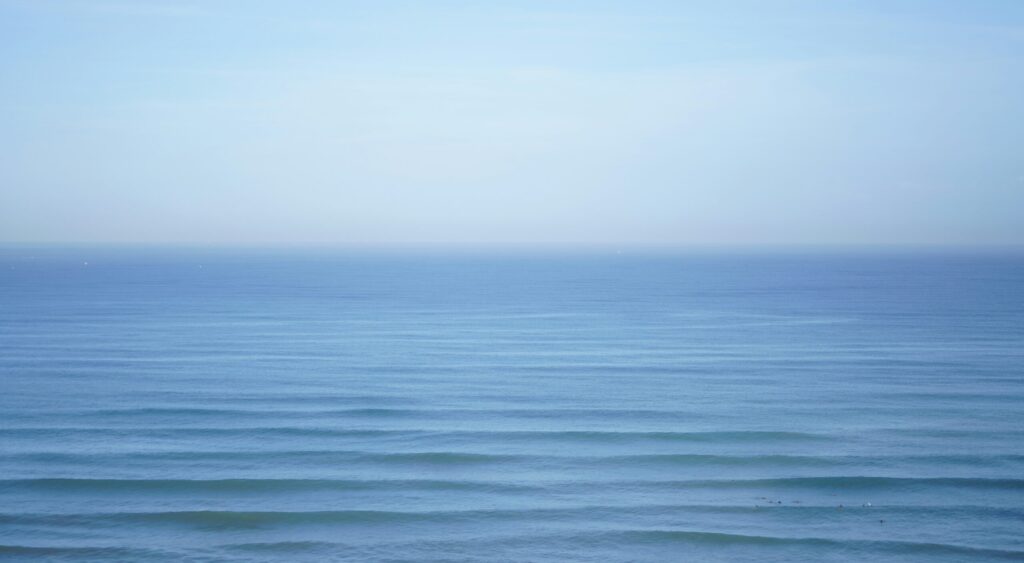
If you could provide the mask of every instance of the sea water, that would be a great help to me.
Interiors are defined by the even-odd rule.
[[[997,251],[576,253],[378,252],[23,247],[0,250],[0,560],[401,561],[979,561],[1024,560],[1024,255]]]

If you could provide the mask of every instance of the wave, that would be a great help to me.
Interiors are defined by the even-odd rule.
[[[513,492],[536,491],[540,487],[503,483],[456,480],[387,480],[301,479],[222,479],[200,480],[178,479],[99,479],[77,478],[0,479],[0,491],[101,492],[150,493],[157,492],[221,493],[226,492],[245,493],[323,491],[411,491],[434,490],[500,492]]]
[[[605,462],[625,464],[638,464],[644,466],[651,464],[679,466],[683,467],[698,466],[748,466],[752,467],[771,466],[802,467],[827,467],[840,466],[849,464],[849,460],[845,458],[786,455],[721,455],[699,454],[634,454],[630,455],[609,456],[587,459],[591,463],[600,463]]]
[[[448,412],[442,409],[426,409],[383,407],[357,407],[351,408],[287,410],[283,409],[251,409],[199,407],[182,408],[174,407],[142,407],[140,408],[87,410],[70,413],[79,417],[119,417],[134,418],[157,417],[217,417],[240,418],[259,418],[264,419],[275,416],[286,417],[346,416],[361,417],[393,417],[420,416]]]
[[[662,431],[603,431],[587,430],[571,431],[520,431],[502,432],[507,437],[540,438],[552,438],[599,442],[616,442],[640,440],[679,442],[814,442],[832,440],[828,435],[801,432],[773,431],[697,431],[682,432]]]
[[[829,477],[802,477],[755,479],[655,480],[645,481],[601,481],[595,482],[561,481],[530,485],[485,481],[398,479],[358,480],[352,479],[222,479],[200,480],[176,479],[117,479],[49,478],[13,479],[0,480],[0,491],[107,492],[236,492],[241,493],[276,492],[372,490],[447,490],[505,492],[515,493],[548,490],[560,487],[574,487],[595,488],[611,486],[623,488],[722,489],[802,489],[831,491],[844,490],[890,490],[894,491],[937,488],[948,488],[996,491],[1024,491],[1024,479],[968,478],[937,478],[833,476]]]
[[[291,463],[315,464],[353,464],[357,463],[401,466],[416,465],[436,465],[451,466],[492,464],[547,459],[540,456],[517,455],[448,451],[424,452],[385,452],[330,450],[308,450],[290,451],[271,450],[267,451],[188,451],[104,453],[100,454],[82,453],[43,452],[0,456],[0,459],[26,461],[47,464],[89,465],[100,467],[110,465],[122,467],[129,464],[176,462],[194,464],[198,462],[249,462],[258,461],[280,463],[285,460]]]
[[[1,456],[6,459],[50,464],[55,463],[104,465],[137,462],[261,461],[288,459],[294,462],[315,463],[363,462],[400,465],[419,464],[448,465],[471,465],[524,462],[547,462],[562,463],[583,462],[588,464],[659,463],[686,465],[747,465],[776,464],[798,466],[839,464],[825,459],[807,458],[796,456],[732,456],[673,454],[606,456],[560,456],[493,454],[466,452],[387,452],[312,450],[286,451],[271,450],[267,451],[192,451],[117,453],[109,454],[44,452]]]
[[[419,452],[389,452],[326,450],[265,450],[261,451],[180,451],[158,452],[94,453],[38,452],[0,456],[2,459],[51,463],[98,464],[143,461],[161,462],[168,461],[236,461],[288,459],[298,461],[365,461],[381,463],[406,463],[471,464],[520,462],[584,462],[588,464],[665,464],[689,466],[696,465],[733,465],[744,466],[779,465],[799,467],[814,466],[835,466],[882,461],[889,458],[827,457],[787,455],[724,455],[702,454],[642,454],[591,456],[522,454],[499,454],[453,451]],[[1000,460],[1024,461],[1024,456],[1000,456]],[[933,458],[921,457],[922,461],[947,460],[947,455]],[[990,457],[980,457],[977,461],[996,461]]]
[[[1017,561],[1024,560],[1024,550],[997,549],[950,543],[922,542],[891,540],[865,540],[810,537],[789,537],[688,530],[641,529],[637,530],[606,530],[507,536],[491,539],[485,537],[466,540],[430,542],[430,550],[435,553],[452,549],[462,553],[468,550],[500,552],[504,548],[527,545],[539,545],[567,549],[577,546],[616,545],[621,548],[662,546],[673,549],[683,546],[719,548],[754,548],[759,559],[778,555],[772,548],[783,548],[792,557],[791,548],[812,548],[842,553],[847,557],[857,555],[864,557],[875,555],[886,555],[938,557],[947,556],[965,560],[987,559]],[[221,545],[220,549],[257,552],[300,553],[314,551],[333,551],[349,548],[346,544],[321,541],[287,542],[257,542]],[[377,552],[418,546],[417,542],[402,541],[374,546]],[[805,557],[816,552],[807,550]]]
[[[174,554],[168,551],[146,548],[133,548],[114,546],[35,546],[4,544],[0,544],[0,558],[17,557],[28,557],[34,560],[41,557],[52,558],[77,558],[86,557],[98,560],[122,560],[127,561],[151,558],[158,560],[169,560],[174,558]]]
[[[881,467],[901,463],[915,463],[957,465],[974,465],[991,467],[995,464],[1015,464],[1024,462],[1024,455],[942,455],[842,456],[819,456],[772,454],[752,455],[676,454],[635,454],[631,455],[608,456],[588,459],[588,461],[599,463],[603,461],[627,463],[675,465],[684,466],[731,466],[752,467],[775,466],[808,468],[813,467],[863,467],[868,466]]]
[[[727,480],[691,480],[670,482],[680,488],[764,488],[833,490],[904,490],[943,487],[962,489],[1016,491],[1024,491],[1024,479],[977,478],[965,477],[936,477],[926,478],[870,476],[822,476],[818,477],[799,477]],[[640,481],[634,483],[643,487],[646,482]],[[658,483],[668,485],[670,481]]]
[[[264,527],[342,523],[464,522],[501,521],[549,521],[566,522],[609,518],[634,517],[644,513],[661,517],[677,514],[761,514],[766,511],[779,512],[815,518],[836,513],[835,506],[810,505],[750,506],[720,505],[629,504],[625,505],[580,505],[560,507],[405,511],[383,510],[269,511],[197,510],[140,512],[29,514],[0,514],[0,523],[27,525],[106,525],[124,523],[170,524],[198,527]],[[950,506],[918,506],[896,505],[860,509],[883,515],[906,515],[976,517],[980,516],[999,519],[1024,520],[1024,513],[1021,509],[958,505]]]
[[[652,543],[667,542],[693,544],[706,544],[722,546],[745,545],[760,547],[783,546],[812,546],[841,548],[846,551],[861,552],[883,552],[891,554],[914,555],[950,555],[970,557],[986,557],[1013,560],[1024,560],[1024,551],[992,549],[954,544],[884,540],[843,540],[809,537],[798,538],[680,530],[630,530],[607,534],[629,542]]]
[[[47,437],[65,437],[69,435],[95,435],[105,437],[112,435],[183,436],[252,436],[256,437],[279,436],[374,438],[416,438],[423,437],[461,439],[471,438],[497,442],[514,440],[519,441],[579,441],[603,443],[625,443],[639,441],[721,443],[761,443],[816,442],[830,441],[835,438],[825,434],[783,431],[623,431],[589,430],[433,430],[411,429],[353,429],[318,427],[275,427],[247,427],[243,428],[213,427],[156,428],[146,427],[114,428],[91,427],[14,427],[0,428],[0,436]]]
[[[684,546],[734,549],[750,548],[756,550],[760,557],[771,557],[777,549],[807,548],[840,552],[848,556],[887,555],[937,557],[947,556],[968,560],[987,559],[1017,561],[1024,560],[1024,551],[981,547],[952,543],[879,540],[837,539],[818,537],[788,537],[695,530],[655,529],[612,529],[573,532],[487,537],[431,543],[432,551],[439,554],[451,549],[499,550],[504,547],[519,546],[532,544],[565,547],[580,545],[614,544],[622,548],[637,547],[663,547],[674,549]],[[116,547],[90,547],[86,546],[40,547],[13,545],[0,545],[0,556],[127,558],[159,557],[173,558],[175,554],[163,550]],[[324,541],[282,541],[223,544],[214,548],[223,553],[237,552],[264,553],[279,555],[298,555],[329,551],[338,552],[351,548],[347,544]],[[260,528],[266,513],[166,513],[157,517],[162,521],[174,523],[183,522],[205,528]],[[333,523],[375,521],[374,513],[335,513]],[[374,551],[381,553],[394,549],[398,551],[417,546],[417,541],[400,540],[376,545]]]
[[[46,451],[0,454],[0,460],[46,464],[92,465],[97,466],[115,465],[120,467],[141,462],[145,463],[184,462],[193,464],[201,462],[279,462],[286,460],[295,463],[352,463],[361,462],[385,465],[471,465],[520,463],[610,465],[636,465],[646,467],[652,465],[688,467],[716,466],[731,467],[782,467],[805,468],[876,467],[906,464],[994,467],[999,465],[1012,466],[1024,463],[1024,457],[1019,454],[920,454],[916,456],[798,456],[794,454],[756,454],[658,453],[611,454],[607,456],[571,456],[567,454],[532,454],[488,453],[476,451],[383,451],[320,449],[268,449],[239,451],[225,450],[177,450],[167,451],[81,452]]]
[[[335,551],[343,548],[346,549],[349,547],[342,544],[320,541],[283,541],[279,542],[258,542],[224,545],[219,548],[226,550],[235,550],[253,552],[261,552],[291,554],[297,554],[308,553],[314,551]]]
[[[391,407],[367,407],[300,409],[285,409],[281,408],[265,409],[215,407],[145,407],[110,409],[96,409],[78,410],[62,414],[80,419],[95,418],[123,418],[144,420],[148,417],[228,418],[237,419],[278,417],[287,418],[333,417],[384,418],[406,418],[410,417],[437,418],[475,416],[486,418],[504,417],[525,418],[558,418],[577,419],[581,417],[622,417],[634,419],[695,417],[695,413],[664,409],[573,408],[426,408],[389,406]]]

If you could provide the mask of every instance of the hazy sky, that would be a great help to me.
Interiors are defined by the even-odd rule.
[[[0,0],[0,242],[319,243],[358,244],[442,243],[735,244],[768,243],[1024,243],[1024,0],[483,1]]]

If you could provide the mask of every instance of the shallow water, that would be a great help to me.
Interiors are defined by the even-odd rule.
[[[0,259],[0,558],[83,560],[430,560],[971,561],[1024,560],[1024,256],[1004,253],[548,254],[361,254],[315,251],[6,248]]]

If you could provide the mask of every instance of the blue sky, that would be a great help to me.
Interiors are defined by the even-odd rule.
[[[750,245],[755,244],[1024,244],[1024,1],[567,1],[385,2],[208,0],[0,0],[0,242],[401,245],[418,244]]]

